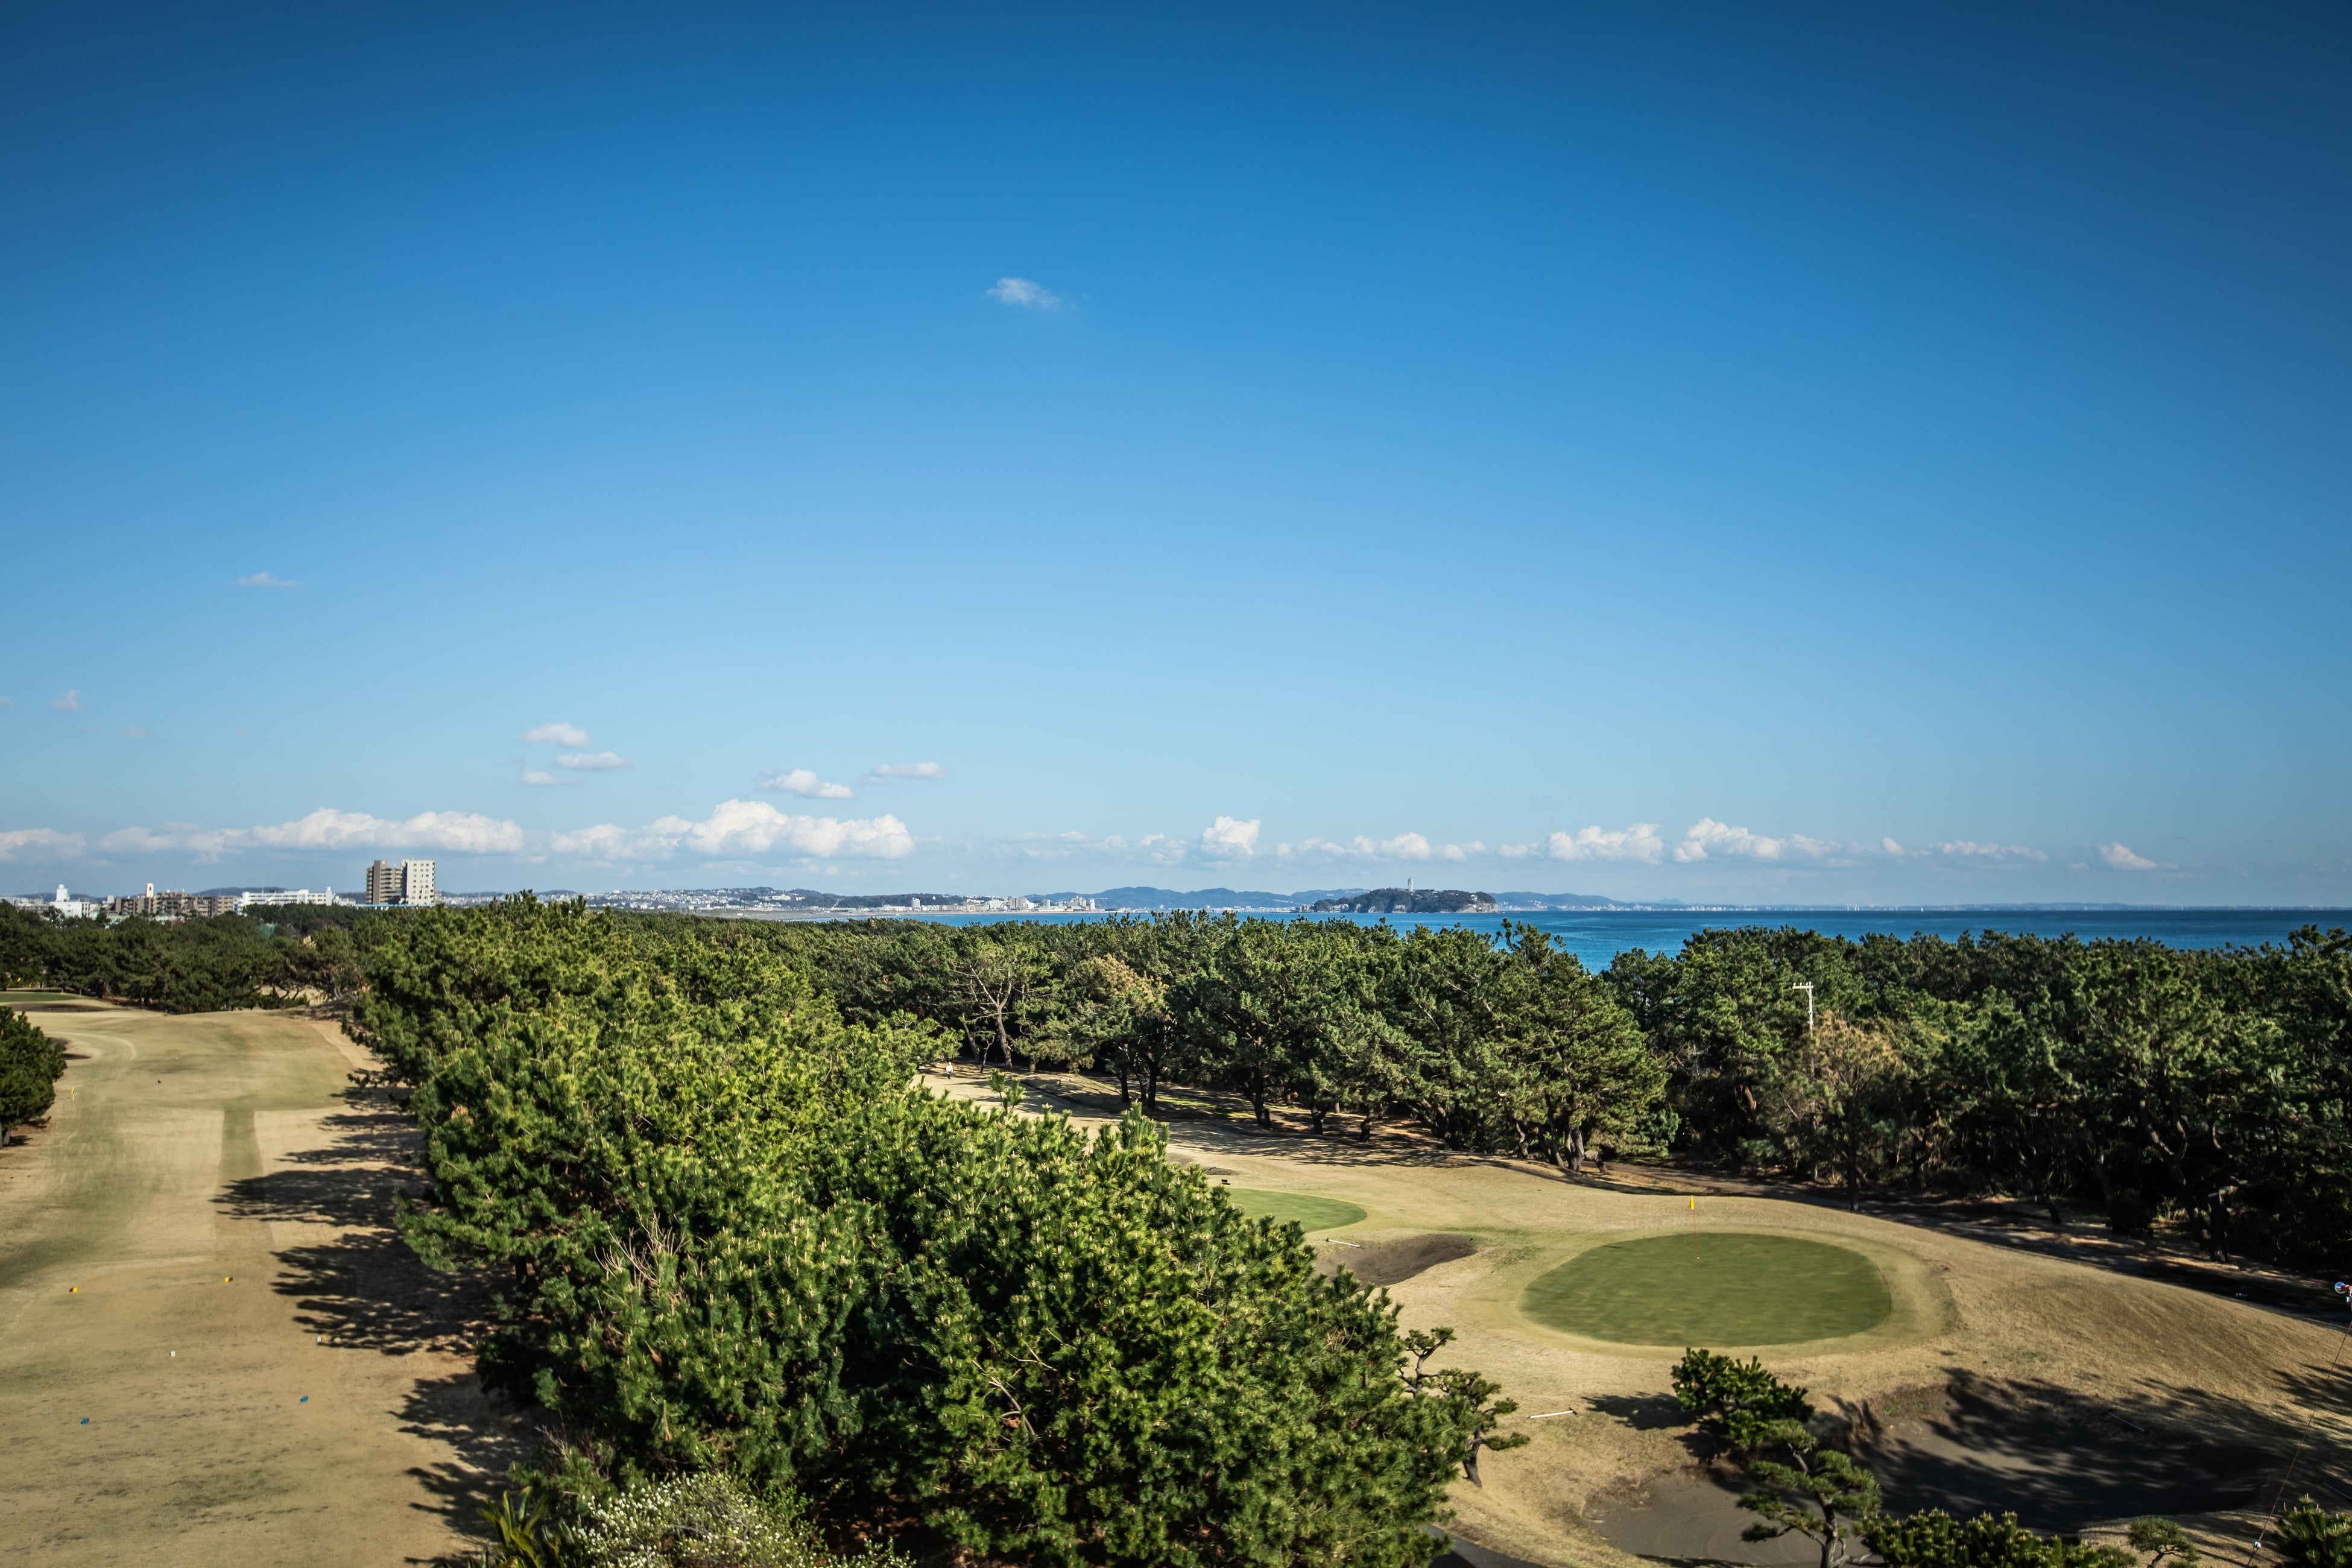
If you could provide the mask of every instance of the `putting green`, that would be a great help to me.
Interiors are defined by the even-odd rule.
[[[1891,1315],[1892,1299],[1885,1279],[1869,1259],[1843,1247],[1779,1236],[1723,1232],[1662,1236],[1595,1247],[1531,1281],[1521,1299],[1521,1311],[1541,1324],[1580,1335],[1629,1344],[1706,1347],[1789,1343],[1854,1334],[1875,1326]]]
[[[1304,1230],[1318,1233],[1352,1225],[1366,1218],[1366,1211],[1356,1205],[1311,1194],[1230,1187],[1223,1191],[1244,1214],[1255,1217],[1270,1217],[1279,1221],[1297,1221]]]

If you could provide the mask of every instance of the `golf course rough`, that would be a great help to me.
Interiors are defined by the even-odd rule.
[[[1294,1221],[1311,1235],[1352,1225],[1366,1218],[1366,1211],[1356,1205],[1318,1195],[1255,1189],[1228,1187],[1223,1190],[1237,1209],[1252,1217],[1270,1217],[1277,1221]]]
[[[1895,1307],[1888,1282],[1876,1265],[1854,1250],[1819,1241],[1762,1233],[1685,1231],[1595,1246],[1531,1281],[1521,1297],[1521,1312],[1545,1326],[1595,1340],[1645,1346],[1758,1346],[1826,1340],[1864,1332],[1888,1319]]]

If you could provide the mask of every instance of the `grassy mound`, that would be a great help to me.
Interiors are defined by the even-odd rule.
[[[1366,1210],[1349,1203],[1310,1194],[1229,1187],[1224,1193],[1244,1215],[1297,1222],[1311,1235],[1352,1225],[1366,1218]]]
[[[1546,1326],[1596,1339],[1639,1345],[1761,1345],[1839,1337],[1863,1331],[1885,1321],[1893,1310],[1890,1290],[1879,1269],[1866,1258],[1842,1247],[1784,1237],[1726,1232],[1660,1236],[1594,1247],[1530,1282],[1521,1300],[1523,1313]]]

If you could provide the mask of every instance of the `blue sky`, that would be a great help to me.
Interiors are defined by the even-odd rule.
[[[0,884],[352,885],[373,855],[433,854],[446,889],[785,884],[944,890],[1430,884],[1760,901],[2352,902],[2347,593],[2352,498],[2352,16],[2340,7],[1642,5],[1034,8],[14,6],[0,23],[0,499],[12,631],[0,658]]]

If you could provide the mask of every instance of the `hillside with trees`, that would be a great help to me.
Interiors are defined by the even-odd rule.
[[[1420,915],[1475,912],[1492,913],[1499,907],[1492,894],[1454,889],[1416,889],[1387,888],[1349,896],[1318,900],[1307,906],[1310,912],[1328,913],[1333,912]]]

